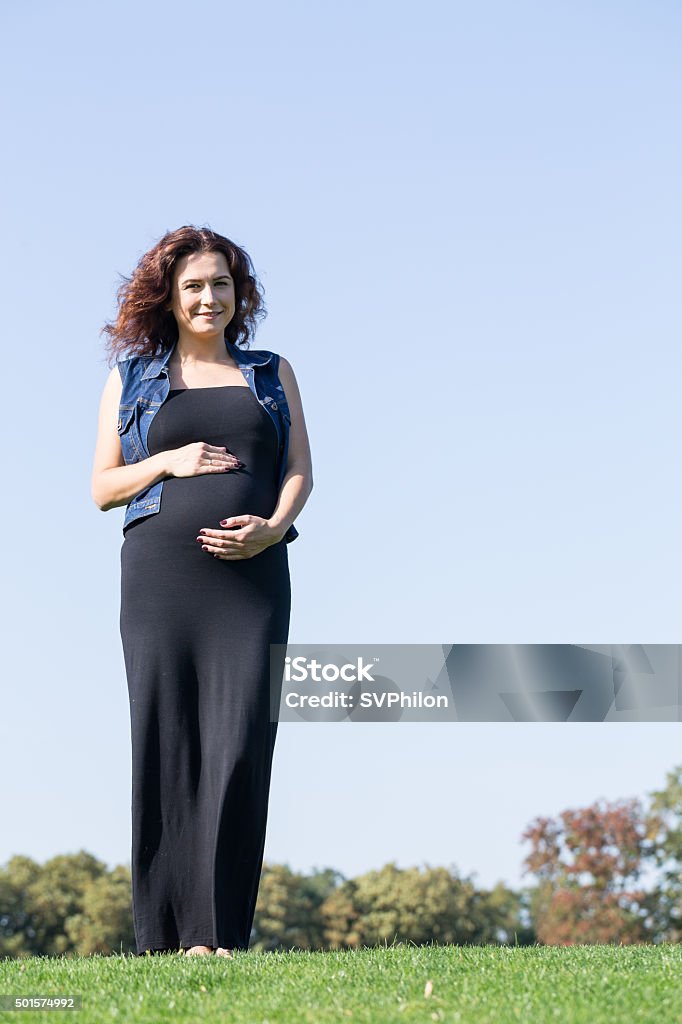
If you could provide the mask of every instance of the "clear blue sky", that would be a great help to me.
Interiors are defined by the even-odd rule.
[[[186,223],[207,224],[248,248],[263,283],[269,312],[255,343],[287,355],[299,379],[313,449],[315,488],[289,550],[294,594],[290,640],[299,643],[677,643],[681,642],[680,312],[682,9],[674,2],[367,3],[121,3],[111,6],[36,3],[4,9],[0,22],[4,140],[3,220],[5,468],[3,520],[5,690],[0,735],[6,769],[0,861],[20,852],[39,859],[84,847],[112,865],[129,860],[129,710],[118,624],[122,508],[102,515],[88,495],[99,399],[107,373],[100,327],[114,314],[116,285],[163,232]],[[628,724],[281,725],[276,751],[266,857],[302,870],[329,865],[351,874],[386,863],[453,865],[484,884],[520,882],[520,834],[532,817],[605,798],[644,796],[682,759],[682,723]]]

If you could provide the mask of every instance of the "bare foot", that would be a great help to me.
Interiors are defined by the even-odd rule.
[[[204,945],[196,945],[185,950],[185,955],[210,955],[213,951],[212,947]]]
[[[231,958],[234,958],[234,954],[232,950],[225,948],[219,947],[215,949],[215,955],[220,956]]]

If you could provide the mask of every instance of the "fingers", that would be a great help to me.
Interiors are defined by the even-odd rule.
[[[202,550],[216,557],[228,560],[244,559],[251,556],[243,551],[244,540],[235,539],[232,531],[218,531],[207,528],[201,530],[195,541],[202,544]]]
[[[224,446],[217,446],[202,441],[200,458],[201,464],[211,466],[216,465],[220,466],[228,464],[231,468],[246,465]]]
[[[221,551],[228,550],[236,552],[242,548],[244,541],[239,539],[235,539],[233,534],[230,530],[222,531],[216,531],[207,529],[199,532],[196,539],[209,547],[211,551]]]
[[[220,460],[213,458],[210,462],[208,461],[201,464],[200,471],[206,473],[223,472],[241,469],[245,464],[239,460],[231,458]]]
[[[225,472],[223,471],[242,468],[245,464],[233,454],[229,452],[224,448],[220,448],[216,446],[205,446],[209,450],[202,452],[200,459],[200,470],[206,472]]]
[[[204,536],[196,538],[197,542],[202,543],[202,550],[216,557],[226,560],[234,560],[243,559],[250,556],[231,547],[227,547],[216,541]]]

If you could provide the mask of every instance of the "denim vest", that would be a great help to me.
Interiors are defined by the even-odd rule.
[[[167,364],[177,342],[160,356],[131,356],[116,361],[122,380],[122,391],[119,408],[118,433],[125,464],[132,464],[149,457],[147,446],[148,433],[154,416],[166,399],[170,390],[170,379]],[[280,490],[286,473],[291,418],[284,391],[278,377],[279,355],[265,350],[243,350],[225,338],[226,349],[241,370],[252,392],[274,422],[278,439],[278,486]],[[133,497],[127,506],[122,529],[134,520],[159,512],[164,480],[160,480],[146,488]],[[284,536],[285,543],[291,543],[299,534],[292,523]]]

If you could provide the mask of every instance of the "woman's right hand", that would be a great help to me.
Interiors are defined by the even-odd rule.
[[[189,477],[212,473],[221,473],[241,467],[245,464],[225,448],[198,441],[167,452],[167,470],[169,475],[175,477]]]

